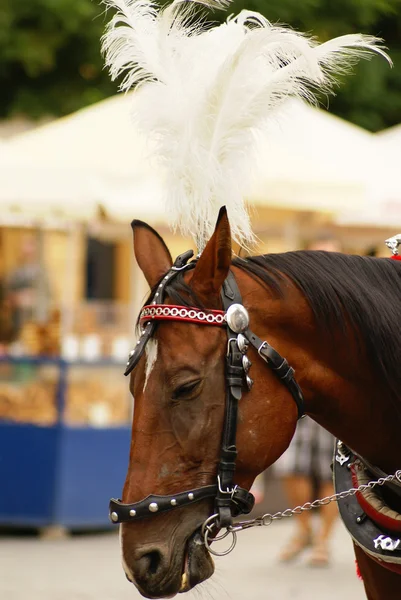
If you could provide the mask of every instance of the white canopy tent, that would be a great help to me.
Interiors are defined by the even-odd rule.
[[[5,175],[6,184],[0,192],[0,201],[34,205],[34,199],[46,198],[54,203],[56,212],[75,205],[91,216],[96,205],[101,205],[111,218],[124,221],[133,217],[148,219],[153,223],[164,223],[166,219],[163,203],[163,172],[148,158],[150,147],[130,122],[131,98],[130,94],[115,96],[74,114],[15,137],[8,144],[15,166],[0,166],[0,172],[8,171]],[[362,169],[363,157],[368,155],[374,136],[325,112],[291,100],[272,124],[266,139],[260,141],[260,151],[247,198],[252,205],[275,206],[297,210],[325,210],[336,213],[351,205],[361,207],[365,193]],[[21,165],[24,176],[17,177]]]
[[[374,145],[365,169],[366,191],[366,199],[362,210],[347,210],[338,217],[339,224],[367,226],[368,225],[379,227],[401,229],[401,173],[399,163],[401,152],[401,124],[374,135]]]
[[[0,146],[0,224],[24,224],[28,225],[39,220],[47,224],[80,220],[90,220],[95,213],[96,205],[96,183],[89,174],[82,172],[73,172],[68,167],[59,166],[51,168],[34,153],[25,153],[13,148],[11,142],[3,142]]]
[[[271,123],[265,139],[260,143],[261,149],[258,168],[255,174],[254,184],[248,198],[259,203],[265,202],[283,207],[322,211],[326,210],[338,213],[352,206],[361,208],[366,193],[365,172],[375,142],[374,135],[323,110],[316,109],[298,101],[289,101],[277,119]]]

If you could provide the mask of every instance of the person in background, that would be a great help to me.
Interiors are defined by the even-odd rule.
[[[47,304],[49,296],[49,287],[46,273],[38,258],[37,240],[32,236],[27,235],[23,239],[21,246],[18,266],[8,275],[5,284],[5,292],[6,298],[12,308],[13,326],[15,330],[20,331],[25,322],[35,319],[40,302]]]
[[[290,446],[274,465],[275,473],[282,477],[283,486],[291,507],[299,506],[314,499],[314,493],[319,497],[325,497],[334,494],[331,466],[334,444],[333,436],[310,418],[306,417],[298,422],[297,428]],[[288,562],[297,557],[306,550],[310,550],[308,564],[312,566],[325,566],[329,564],[329,546],[330,538],[338,513],[336,503],[332,502],[320,508],[317,515],[318,521],[315,532],[313,526],[314,516],[311,511],[306,511],[296,516],[293,520],[295,531],[290,540],[281,551],[279,558],[281,562]],[[316,240],[307,246],[307,250],[322,250],[332,252],[341,252],[341,246],[338,241],[330,237],[324,237]]]

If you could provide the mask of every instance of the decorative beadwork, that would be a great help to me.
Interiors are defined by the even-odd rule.
[[[216,310],[204,311],[197,308],[172,305],[156,304],[144,306],[141,312],[140,317],[141,323],[153,320],[172,320],[221,326],[226,325],[226,314],[224,311]]]

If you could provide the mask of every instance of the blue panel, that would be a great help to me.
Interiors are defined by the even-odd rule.
[[[58,472],[57,499],[56,505],[57,509],[56,521],[69,527],[102,526],[108,526],[108,504],[111,497],[120,497],[127,470],[131,432],[131,427],[125,427],[101,429],[64,427],[62,431],[62,439],[60,460]]]
[[[26,524],[36,522],[41,525],[52,522],[54,505],[54,480],[57,461],[59,434],[59,427],[41,427],[32,425],[1,423],[0,422],[0,524]]]

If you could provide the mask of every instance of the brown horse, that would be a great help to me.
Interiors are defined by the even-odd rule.
[[[401,338],[397,331],[401,318],[401,306],[398,300],[401,266],[397,261],[321,252],[304,251],[232,260],[230,227],[226,214],[222,210],[214,233],[193,269],[181,272],[166,288],[165,304],[222,309],[220,291],[231,269],[249,314],[251,328],[278,350],[295,369],[297,379],[304,393],[306,413],[365,458],[390,473],[401,465],[400,410],[401,371],[399,364]],[[135,402],[129,466],[122,499],[124,503],[134,503],[151,494],[169,495],[215,483],[225,415],[225,360],[227,337],[224,328],[185,322],[162,321],[158,325],[131,377],[131,389]],[[164,514],[154,514],[147,518],[121,524],[123,565],[127,576],[145,597],[167,597],[189,589],[212,575],[215,566],[199,534],[200,527],[214,511],[212,499],[206,499]],[[249,490],[255,477],[273,463],[289,445],[297,423],[297,407],[291,395],[254,350],[250,347],[251,370],[254,386],[244,393],[239,405],[237,437],[238,457],[234,483]],[[143,223],[133,221],[134,248],[137,261],[153,292],[173,264],[170,254],[160,235]],[[369,600],[398,597],[401,577],[377,563],[356,546],[355,550]]]

